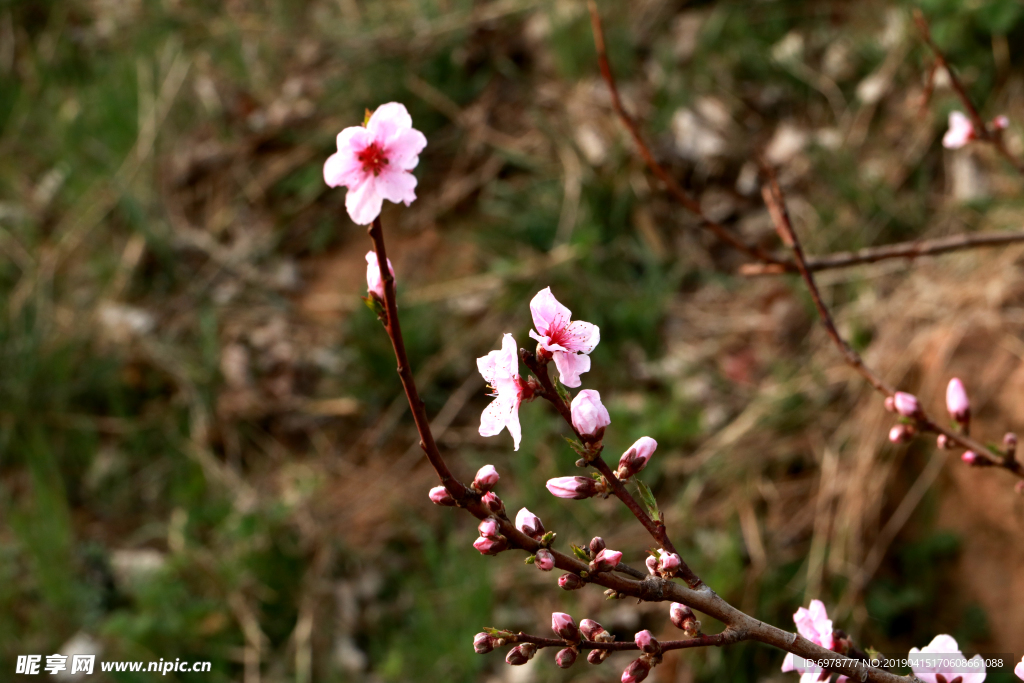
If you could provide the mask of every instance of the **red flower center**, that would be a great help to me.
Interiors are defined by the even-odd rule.
[[[372,143],[356,155],[357,159],[362,165],[365,172],[371,173],[375,176],[379,176],[381,169],[389,163],[383,151],[377,143]]]

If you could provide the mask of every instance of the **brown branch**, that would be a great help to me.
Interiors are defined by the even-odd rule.
[[[809,271],[814,272],[877,262],[888,259],[901,258],[913,259],[918,257],[931,256],[968,249],[1001,246],[1020,242],[1024,242],[1024,232],[988,232],[990,233],[963,234],[927,240],[920,240],[866,248],[849,252],[840,252],[819,256],[805,256],[805,266]],[[740,267],[740,274],[749,276],[778,274],[786,271],[777,265],[749,263]]]
[[[576,643],[572,643],[558,638],[551,638],[520,633],[504,637],[507,643],[520,643],[525,642],[537,645],[539,649],[554,647],[565,647],[574,646],[579,650],[636,651],[640,649],[635,642],[626,641],[616,642],[600,642],[583,639]],[[717,646],[719,647],[748,639],[742,633],[728,629],[717,634],[699,635],[692,638],[676,640],[659,641],[659,645],[662,651],[686,649],[700,647]]]
[[[894,390],[871,370],[838,333],[831,315],[822,299],[813,275],[808,266],[799,240],[792,226],[782,191],[777,182],[773,169],[763,159],[759,161],[767,182],[762,189],[762,194],[780,238],[792,250],[800,275],[804,279],[816,308],[829,336],[841,353],[845,361],[856,370],[878,391],[886,397],[894,396]],[[949,441],[975,453],[983,460],[984,465],[1002,467],[1024,479],[1024,468],[1016,459],[1004,457],[1003,453],[992,449],[973,439],[966,434],[941,427],[920,408],[913,418],[916,427],[924,431],[945,435]]]
[[[706,216],[701,208],[700,203],[688,194],[656,159],[640,132],[639,127],[625,109],[607,55],[603,30],[599,14],[594,0],[588,0],[592,26],[600,71],[610,93],[613,108],[621,121],[632,137],[642,157],[650,170],[665,186],[671,196],[679,203],[701,220],[701,226],[714,234],[721,240],[753,259],[763,263],[774,264],[786,270],[793,270],[793,264],[779,259],[759,247],[747,244],[722,225]]]
[[[603,476],[614,493],[627,507],[648,531],[660,547],[671,553],[679,555],[667,534],[665,525],[660,521],[653,520],[612,471],[600,454],[601,447],[599,442],[578,432],[572,422],[570,407],[557,391],[550,376],[547,365],[539,360],[536,355],[521,349],[520,354],[525,365],[534,373],[542,388],[538,395],[550,401],[579,439],[585,444],[598,450],[595,458],[589,461]],[[701,581],[698,577],[680,556],[681,563],[676,575],[684,579],[690,587],[700,586]]]
[[[913,13],[914,19],[923,40],[933,53],[936,63],[940,68],[944,68],[949,75],[951,86],[965,108],[974,128],[977,138],[993,145],[996,149],[1019,173],[1024,174],[1024,162],[1013,155],[1006,146],[1000,130],[994,130],[988,126],[971,100],[964,85],[949,64],[944,54],[932,38],[929,26],[925,17],[919,9],[915,9]]]

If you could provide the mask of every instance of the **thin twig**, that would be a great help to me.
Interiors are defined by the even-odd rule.
[[[510,643],[531,643],[537,645],[539,649],[551,647],[566,647],[573,646],[580,650],[636,651],[640,649],[636,643],[627,641],[617,642],[599,642],[582,639],[578,642],[573,643],[557,638],[551,638],[521,633],[503,638]],[[699,635],[692,638],[677,640],[658,641],[662,651],[674,650],[713,646],[724,646],[747,639],[747,635],[728,629],[717,634]]]
[[[821,297],[812,272],[808,268],[801,244],[792,226],[782,191],[778,184],[773,170],[762,158],[761,167],[767,182],[762,189],[762,194],[780,239],[792,250],[798,269],[808,288],[816,308],[829,336],[840,351],[845,361],[856,370],[878,391],[886,397],[894,396],[895,390],[874,373],[838,333],[831,315]],[[919,407],[918,413],[911,418],[917,428],[921,431],[945,435],[949,441],[975,453],[979,459],[975,464],[979,466],[997,466],[1005,469],[1024,479],[1024,467],[1015,458],[1006,458],[1002,452],[990,448],[963,433],[941,427]]]

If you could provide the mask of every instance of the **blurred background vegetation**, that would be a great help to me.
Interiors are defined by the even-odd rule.
[[[461,478],[490,462],[503,474],[498,490],[511,512],[528,506],[568,545],[599,532],[636,567],[650,544],[616,501],[559,502],[543,490],[545,479],[575,472],[563,427],[542,404],[523,406],[524,446],[514,453],[507,434],[484,440],[475,433],[486,392],[474,364],[508,331],[527,344],[529,298],[544,286],[603,334],[583,386],[600,390],[613,415],[605,450],[612,457],[645,433],[660,446],[644,476],[667,511],[670,531],[696,571],[735,605],[788,629],[794,609],[820,596],[838,626],[885,653],[903,653],[949,631],[969,653],[1019,650],[1024,629],[1020,501],[1004,473],[968,469],[924,441],[894,448],[884,439],[892,420],[828,345],[798,280],[736,276],[741,259],[712,240],[651,181],[613,115],[597,70],[585,4],[572,0],[61,0],[2,0],[0,15],[0,679],[12,679],[16,655],[94,647],[104,660],[210,660],[209,681],[617,681],[629,657],[559,671],[546,650],[525,668],[471,652],[471,637],[485,625],[546,633],[554,609],[596,619],[625,639],[643,627],[673,638],[665,606],[606,602],[598,589],[566,593],[519,557],[483,558],[471,548],[476,520],[426,501],[435,477],[420,456],[386,337],[363,302],[367,238],[344,212],[344,190],[327,190],[320,171],[339,131],[382,102],[401,100],[428,138],[415,205],[384,210],[410,355],[441,444]],[[985,115],[1010,115],[1010,147],[1019,153],[1024,112],[1024,5],[1017,0],[691,2],[601,2],[614,67],[656,153],[712,216],[768,248],[778,248],[748,159],[760,148],[778,165],[799,230],[812,254],[973,230],[1021,227],[1021,179],[985,148],[944,152],[938,141],[956,101],[941,76],[932,103],[920,105],[929,59],[908,21],[911,6],[921,6]],[[830,272],[821,279],[845,333],[888,378],[938,410],[950,373],[963,374],[975,401],[980,434],[993,442],[1024,419],[1019,403],[1024,291],[1019,248]],[[744,644],[669,656],[654,681],[782,680],[780,652]],[[147,680],[152,675],[97,674],[95,680]]]

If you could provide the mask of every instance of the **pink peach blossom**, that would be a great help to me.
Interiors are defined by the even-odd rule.
[[[418,181],[411,172],[418,164],[419,155],[427,144],[426,136],[412,127],[412,119],[404,105],[393,102],[379,106],[364,125],[345,128],[337,137],[337,151],[326,160],[323,171],[325,182],[332,187],[344,186],[348,188],[346,208],[352,220],[359,225],[368,225],[379,216],[384,198],[395,203],[404,202],[407,206],[416,199],[415,189]]]
[[[531,330],[529,336],[539,342],[539,346],[551,353],[562,384],[568,387],[577,387],[581,385],[580,374],[590,370],[591,362],[589,355],[601,340],[598,326],[582,321],[570,322],[571,311],[555,299],[549,287],[539,292],[531,301],[530,306],[536,331]]]
[[[976,453],[972,451],[965,451],[961,456],[961,460],[966,463],[970,465],[974,464],[978,461],[978,457]]]
[[[564,477],[554,478],[547,481],[546,487],[551,493],[557,497],[569,499],[583,499],[593,497],[599,493],[597,482],[593,478],[581,476]]]
[[[610,424],[610,417],[608,412],[601,402],[599,391],[591,390],[584,390],[579,392],[570,405],[572,423],[581,436],[598,436],[606,426]]]
[[[819,600],[812,600],[809,609],[799,608],[794,615],[794,621],[800,635],[820,646],[830,650],[834,648],[832,621],[828,618],[824,604]],[[788,653],[785,658],[782,667],[783,672],[796,670],[802,674],[800,683],[812,683],[817,679],[821,669],[806,663],[801,658],[799,662],[794,654]]]
[[[545,530],[543,525],[539,517],[524,507],[516,514],[515,524],[518,529],[528,536],[537,540],[544,536]]]
[[[1014,669],[1015,675],[1022,680],[1024,680],[1024,658],[1022,658],[1022,661],[1017,664]]]
[[[609,571],[618,565],[621,560],[622,552],[612,550],[605,548],[596,555],[590,564],[591,570],[596,572]]]
[[[894,406],[897,413],[905,417],[912,417],[916,415],[920,409],[918,400],[914,395],[904,392],[896,392],[893,397]]]
[[[647,464],[657,447],[657,443],[654,439],[644,436],[639,439],[621,456],[617,473],[617,477],[621,480],[625,480],[643,470]]]
[[[940,675],[948,682],[958,678],[962,678],[962,683],[982,683],[986,677],[986,669],[983,658],[979,655],[975,655],[971,660],[965,660],[975,664],[966,664],[961,667],[947,665],[952,661],[965,659],[955,639],[945,634],[939,634],[928,645],[921,649],[915,648],[911,649],[909,654],[912,659],[917,655],[936,655],[932,657],[924,657],[938,662],[941,666],[923,666],[924,662],[919,662],[915,667],[912,662],[911,668],[916,676],[925,683],[938,683]]]
[[[480,436],[494,436],[507,428],[514,441],[514,450],[518,450],[521,438],[521,428],[519,420],[518,411],[523,395],[523,382],[518,373],[518,354],[516,342],[510,333],[506,333],[503,337],[502,348],[477,359],[478,370],[492,389],[494,399],[483,412],[479,429]]]
[[[967,144],[976,137],[974,127],[970,119],[964,114],[958,111],[954,111],[949,114],[949,128],[943,138],[943,146],[949,149],[959,149]]]
[[[367,268],[367,283],[368,293],[376,296],[379,300],[384,301],[385,297],[384,287],[377,257],[376,252],[371,250],[367,252],[366,256]],[[393,278],[395,273],[390,259],[387,259],[388,268]]]

